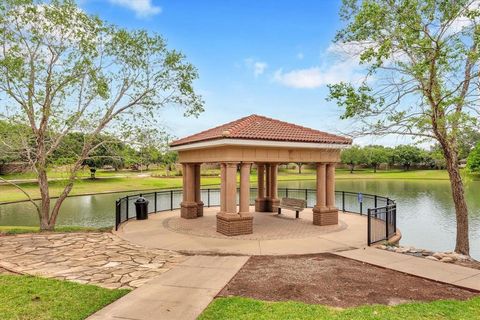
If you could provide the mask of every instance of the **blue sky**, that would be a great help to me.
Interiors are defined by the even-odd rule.
[[[332,41],[336,32],[342,25],[338,17],[340,0],[307,1],[241,0],[178,1],[156,0],[83,0],[79,2],[83,9],[119,26],[133,29],[140,28],[159,33],[165,37],[170,47],[182,51],[198,69],[200,77],[195,84],[196,89],[204,97],[206,111],[197,118],[183,118],[181,110],[172,108],[163,110],[159,115],[160,123],[177,137],[185,136],[240,117],[255,113],[334,133],[348,132],[349,123],[339,119],[341,111],[334,103],[325,101],[328,91],[326,84],[334,82],[355,80],[361,71],[354,60],[345,58],[335,50]],[[393,145],[405,142],[396,137],[355,139],[356,144],[381,143]]]

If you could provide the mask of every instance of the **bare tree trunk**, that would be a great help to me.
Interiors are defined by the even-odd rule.
[[[50,199],[48,181],[47,174],[45,168],[38,168],[38,183],[40,191],[41,199],[39,214],[40,216],[40,231],[52,231],[54,227],[50,224],[49,220],[50,216]]]
[[[304,164],[301,163],[296,164],[298,165],[298,174],[302,174],[302,165]]]
[[[352,174],[354,170],[354,166],[355,166],[352,162],[350,165],[350,173]]]
[[[463,182],[462,181],[458,164],[455,157],[446,157],[447,169],[449,175],[453,200],[455,206],[456,220],[456,241],[455,252],[466,255],[469,255],[469,236],[468,209],[465,198]]]

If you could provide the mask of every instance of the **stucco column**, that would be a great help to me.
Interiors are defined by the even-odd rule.
[[[317,203],[313,209],[313,225],[333,225],[338,224],[338,210],[335,206],[335,163],[317,163]]]
[[[265,197],[266,199],[270,199],[271,193],[271,175],[270,164],[266,163],[268,164],[265,164]]]
[[[220,200],[220,212],[225,212],[226,210],[226,165],[225,163],[221,163],[220,165],[221,173],[221,181]]]
[[[183,165],[185,169],[183,173],[184,177],[183,196],[184,201],[181,204],[181,218],[192,219],[197,217],[197,204],[195,201],[195,164],[187,163]]]
[[[255,211],[258,212],[264,212],[265,210],[265,201],[266,203],[265,194],[265,164],[261,163],[260,163],[258,164],[257,165],[257,178],[258,182],[257,197],[255,200]]]
[[[187,172],[186,166],[188,166],[184,163],[182,163],[182,202],[185,202],[187,198],[187,191],[186,174],[186,170]]]
[[[326,206],[330,209],[337,209],[335,206],[335,164],[333,163],[329,163],[328,165],[327,163],[326,174]]]
[[[248,214],[249,212],[250,198],[250,173],[251,163],[249,162],[242,162],[241,166],[240,175],[241,175],[240,182],[240,199],[239,214],[241,215]]]
[[[317,163],[316,170],[316,177],[317,181],[316,188],[316,207],[323,209],[326,207],[326,164],[324,163]]]
[[[237,162],[230,162],[226,164],[226,202],[225,213],[233,214],[237,213],[236,199],[237,189],[236,174],[237,170]]]
[[[278,198],[277,182],[278,164],[274,163],[270,165],[270,202],[269,207],[270,211],[276,211],[275,207],[279,205],[280,200]]]
[[[195,182],[194,186],[195,190],[195,201],[197,205],[197,217],[202,217],[203,215],[203,210],[204,204],[202,200],[201,199],[201,165],[201,163],[194,164],[194,170]]]
[[[249,184],[249,178],[250,164],[241,164],[241,191],[240,202],[241,212],[237,214],[236,205],[236,195],[237,187],[236,180],[237,162],[230,162],[225,164],[225,179],[223,179],[225,187],[225,211],[217,213],[217,232],[229,236],[249,234],[253,233],[253,215],[248,212]]]

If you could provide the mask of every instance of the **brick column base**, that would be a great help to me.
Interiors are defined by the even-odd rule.
[[[263,198],[257,198],[255,201],[255,211],[258,212],[266,212],[267,207],[266,202],[267,204],[267,199]]]
[[[338,209],[336,208],[324,208],[314,207],[313,210],[313,224],[316,225],[323,226],[330,225],[334,225],[338,224]]]
[[[200,202],[197,202],[197,217],[203,217],[203,212],[204,204],[201,200]]]
[[[253,234],[253,215],[247,214],[241,216],[237,214],[217,213],[217,232],[218,232],[227,236],[232,236],[249,234]]]
[[[181,217],[185,219],[193,219],[197,218],[197,203],[193,202],[182,202],[181,205]]]

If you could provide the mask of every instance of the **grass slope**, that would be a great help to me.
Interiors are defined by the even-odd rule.
[[[393,307],[380,305],[364,306],[341,310],[319,305],[313,305],[295,302],[269,302],[237,297],[215,299],[201,315],[198,320],[217,320],[221,319],[242,320],[310,319],[347,320],[351,319],[372,320],[388,319],[393,320],[416,319],[434,320],[457,319],[480,319],[480,297],[475,298],[467,301],[436,301],[428,303],[413,303],[398,305]]]
[[[129,175],[125,177],[105,177],[94,180],[86,179],[80,179],[76,182],[70,195],[75,195],[142,190],[164,189],[181,187],[182,183],[182,177],[161,178]],[[442,170],[432,170],[402,171],[397,170],[389,171],[381,171],[374,173],[370,170],[366,170],[356,171],[351,175],[348,170],[337,170],[336,177],[337,180],[347,179],[349,180],[382,179],[398,179],[403,180],[407,179],[434,180],[448,180],[448,175],[446,171]],[[278,181],[306,180],[313,180],[317,178],[313,170],[307,169],[301,174],[296,173],[295,170],[283,170],[279,172]],[[26,200],[26,196],[16,188],[10,185],[0,185],[0,203],[5,202]],[[21,183],[22,188],[30,194],[32,198],[39,198],[39,191],[36,182]],[[58,195],[64,188],[65,182],[61,180],[54,180],[49,183],[50,191],[52,196]],[[221,182],[219,176],[202,177],[202,185],[217,185]],[[256,173],[249,179],[253,182],[257,181]]]
[[[106,289],[91,285],[86,285],[65,281],[29,276],[5,275],[0,275],[0,318],[3,320],[18,319],[27,320],[45,320],[49,319],[62,320],[69,320],[84,319],[98,310],[111,303],[129,292],[129,290],[114,290]]]
[[[28,226],[0,226],[0,235],[10,235],[30,233],[40,233],[40,227]],[[55,226],[55,232],[66,232],[64,233],[73,232],[105,232],[110,231],[113,227],[108,227],[98,228],[92,227],[70,226]]]

